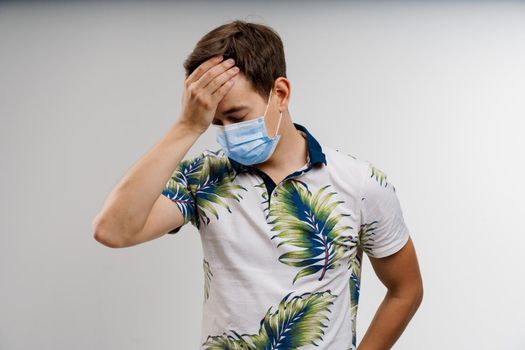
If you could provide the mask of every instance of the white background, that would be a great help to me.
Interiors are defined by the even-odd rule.
[[[198,231],[189,224],[176,234],[126,249],[110,249],[94,241],[90,226],[106,195],[131,165],[159,140],[178,116],[184,71],[181,64],[203,34],[228,20],[243,19],[271,25],[284,41],[292,93],[289,109],[293,120],[306,126],[319,141],[371,162],[387,173],[389,181],[395,185],[418,255],[425,287],[424,301],[394,348],[419,350],[466,349],[525,349],[524,253],[525,233],[524,173],[525,169],[525,7],[523,2],[486,1],[328,2],[123,2],[13,2],[0,4],[0,148],[2,163],[0,262],[0,350],[30,349],[198,349],[203,288],[202,253]],[[359,343],[386,291],[365,257],[357,326]],[[189,152],[188,157],[207,147],[217,148],[211,127]]]

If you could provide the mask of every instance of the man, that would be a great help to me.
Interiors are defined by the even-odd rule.
[[[292,121],[288,111],[291,84],[287,78],[283,46],[278,33],[266,26],[237,20],[214,29],[202,38],[184,64],[186,72],[181,115],[160,142],[132,167],[111,193],[93,223],[96,240],[110,247],[128,247],[157,238],[166,233],[175,234],[189,221],[199,230],[203,248],[204,287],[201,349],[320,349],[341,350],[356,349],[356,321],[363,250],[368,255],[376,273],[388,291],[358,349],[389,349],[398,338],[421,303],[423,290],[415,251],[392,183],[387,182],[386,174],[370,163],[320,143],[305,126]],[[215,130],[219,149],[204,151],[195,157],[183,159],[189,149],[211,124]]]

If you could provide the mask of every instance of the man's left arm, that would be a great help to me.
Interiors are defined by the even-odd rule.
[[[423,291],[422,281],[414,246],[404,219],[400,202],[394,186],[387,178],[386,173],[366,161],[364,169],[361,196],[361,229],[359,235],[359,244],[368,257],[377,276],[388,290],[357,350],[389,350],[400,336],[415,313],[422,301]]]
[[[385,350],[390,349],[403,332],[421,303],[423,296],[423,285],[415,250],[411,237],[407,242],[397,253],[381,258],[368,257],[377,276],[388,290],[374,317],[360,343],[357,350]]]

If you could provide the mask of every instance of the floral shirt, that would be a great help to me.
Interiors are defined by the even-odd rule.
[[[357,348],[356,323],[363,250],[370,257],[381,258],[395,253],[407,243],[409,234],[394,186],[387,181],[386,174],[369,162],[319,143],[303,125],[293,123],[306,139],[308,148],[308,162],[277,184],[264,172],[252,166],[245,166],[226,156],[223,150],[205,150],[197,156],[180,162],[162,192],[180,209],[185,219],[198,229],[203,247],[203,312],[200,349],[299,349],[348,350]],[[180,226],[168,232],[174,234],[180,230]]]

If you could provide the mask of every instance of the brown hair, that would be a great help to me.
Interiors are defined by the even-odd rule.
[[[224,59],[231,58],[235,59],[235,64],[251,83],[255,91],[263,97],[267,97],[276,79],[281,76],[286,78],[286,64],[282,40],[275,30],[268,26],[262,24],[252,23],[241,20],[234,20],[217,27],[206,34],[198,41],[194,49],[183,64],[187,77],[202,63],[214,56],[222,54]]]

